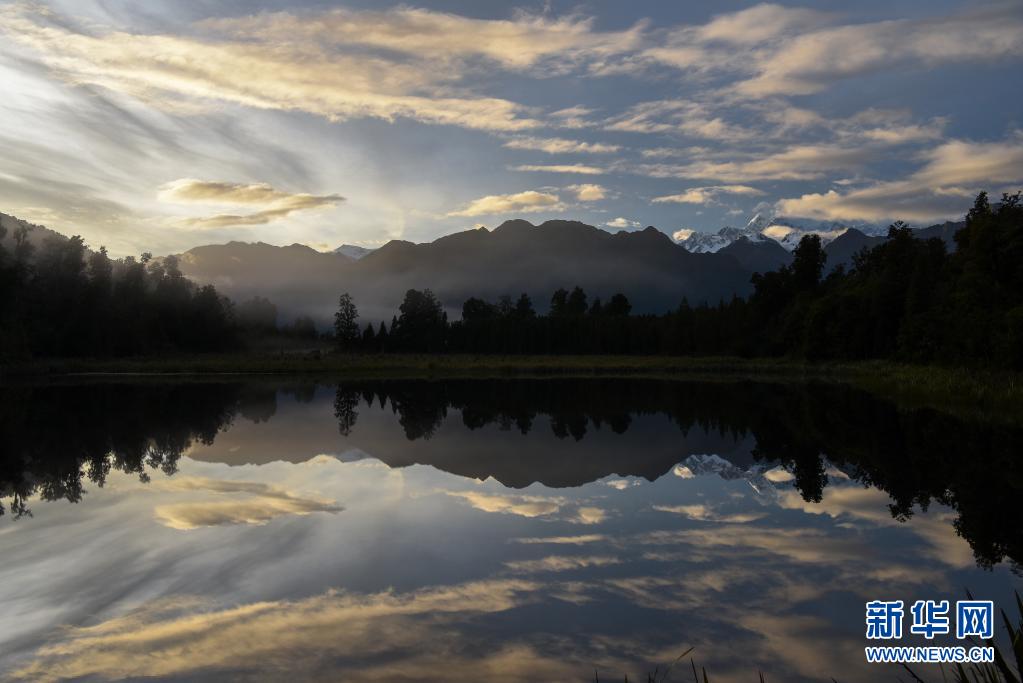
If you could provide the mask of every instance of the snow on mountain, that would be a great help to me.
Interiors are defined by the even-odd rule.
[[[342,254],[356,260],[360,259],[375,250],[355,245],[343,244],[334,250],[334,253]]]
[[[673,473],[680,478],[688,479],[700,476],[715,475],[726,480],[745,480],[752,490],[756,499],[763,503],[774,502],[778,497],[778,492],[774,482],[765,474],[766,470],[758,466],[747,469],[737,466],[715,454],[696,454],[688,457],[673,469]]]
[[[888,231],[886,225],[857,222],[823,221],[819,220],[784,216],[773,216],[757,213],[748,222],[744,228],[726,227],[722,228],[716,233],[705,233],[687,230],[676,232],[676,241],[692,253],[715,253],[743,236],[753,242],[772,240],[790,251],[794,250],[804,235],[813,234],[820,236],[824,245],[846,232],[850,228],[855,228],[870,236],[883,235]]]

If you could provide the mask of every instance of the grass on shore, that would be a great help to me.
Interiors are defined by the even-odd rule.
[[[814,381],[829,381],[849,384],[912,406],[931,407],[958,413],[969,413],[985,419],[1023,420],[1023,378],[1017,373],[910,365],[879,361],[832,363],[810,363],[788,359],[754,359],[727,357],[575,355],[567,356],[531,356],[420,354],[343,354],[317,351],[303,352],[261,352],[110,359],[63,359],[34,361],[0,369],[0,377],[119,376],[171,376],[286,375],[322,379],[505,377],[638,377],[710,381],[732,381],[753,380],[784,383]]]

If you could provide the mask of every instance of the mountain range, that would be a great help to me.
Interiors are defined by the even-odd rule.
[[[655,228],[614,233],[575,221],[555,220],[536,225],[523,220],[508,220],[492,230],[478,228],[452,234],[423,244],[394,239],[376,250],[345,244],[331,252],[321,252],[299,243],[286,246],[240,242],[196,247],[178,255],[182,272],[199,283],[211,283],[237,302],[259,295],[276,303],[282,323],[307,314],[323,326],[330,324],[340,293],[348,291],[359,306],[363,322],[391,320],[408,289],[433,289],[452,319],[460,316],[462,302],[474,296],[490,300],[527,293],[540,313],[546,311],[553,290],[581,286],[593,300],[621,292],[630,298],[635,313],[660,313],[676,307],[685,297],[693,304],[749,295],[751,274],[771,270],[791,262],[792,235],[814,233],[824,236],[829,268],[848,263],[858,250],[881,243],[885,238],[878,227],[814,223],[756,216],[744,229],[725,228],[715,234],[694,234],[677,242]],[[960,223],[947,223],[920,230],[921,237],[940,237],[948,243]],[[48,238],[64,237],[42,226],[30,226],[29,240],[38,246]],[[0,219],[9,231],[4,241],[9,247],[14,226],[26,224],[2,213]]]

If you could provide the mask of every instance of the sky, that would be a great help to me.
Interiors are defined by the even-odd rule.
[[[998,194],[1023,187],[1023,94],[1018,86],[1023,50],[1023,3],[919,1],[795,4],[621,2],[360,2],[51,0],[0,4],[0,211],[106,246],[112,254],[169,253],[231,240],[306,244],[324,251],[345,243],[376,247],[394,238],[420,242],[481,225],[493,228],[509,218],[579,220],[613,230],[655,226],[669,234],[744,224],[756,212],[845,222],[902,220],[921,226],[961,216],[981,188]]]

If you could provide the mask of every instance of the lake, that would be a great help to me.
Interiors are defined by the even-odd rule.
[[[164,680],[583,681],[641,680],[695,648],[669,672],[670,680],[692,680],[691,658],[716,681],[806,681],[895,681],[902,669],[864,662],[864,603],[871,600],[964,599],[966,589],[1015,615],[1013,600],[1023,556],[1023,426],[979,422],[926,409],[909,409],[841,385],[628,379],[382,380],[316,384],[295,380],[237,378],[186,383],[152,379],[10,384],[1,388],[0,433],[0,679],[116,681],[149,676]],[[915,666],[927,680],[942,680],[936,664]]]

